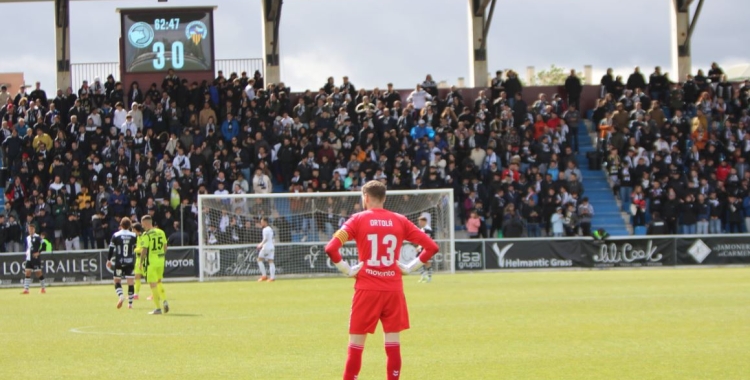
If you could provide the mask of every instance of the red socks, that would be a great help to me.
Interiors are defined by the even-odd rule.
[[[400,343],[394,342],[385,342],[385,349],[387,357],[387,380],[396,380],[400,379],[401,365]]]
[[[385,349],[387,357],[387,380],[399,380],[400,378],[402,361],[401,363],[400,345],[399,343],[391,342],[385,342]],[[348,355],[343,380],[356,380],[361,369],[362,357],[364,347],[356,344],[349,344],[348,349]]]
[[[348,354],[343,380],[356,380],[361,368],[362,359],[362,355],[364,347],[359,345],[353,344],[350,343],[348,347]]]

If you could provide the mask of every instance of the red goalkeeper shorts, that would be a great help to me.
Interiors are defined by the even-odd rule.
[[[379,320],[381,322],[385,333],[395,333],[400,332],[409,328],[409,322],[408,313],[405,296],[403,292],[366,290],[355,290],[350,317],[349,334],[370,334],[374,333]]]

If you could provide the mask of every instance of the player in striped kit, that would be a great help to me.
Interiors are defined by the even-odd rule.
[[[32,271],[35,272],[40,281],[41,288],[40,292],[45,295],[46,291],[46,286],[44,276],[42,272],[43,263],[41,259],[42,239],[36,232],[36,227],[34,223],[29,223],[27,228],[29,234],[26,239],[26,256],[25,267],[24,290],[22,294],[29,294],[29,289],[31,281],[32,281],[31,276]]]
[[[122,277],[125,277],[128,285],[128,308],[132,310],[132,305],[134,297],[134,279],[136,247],[137,237],[135,233],[131,232],[131,223],[130,219],[125,217],[120,220],[120,230],[113,234],[109,248],[107,267],[114,271],[114,284],[118,300],[116,307],[121,308],[124,301],[124,297],[121,282]]]

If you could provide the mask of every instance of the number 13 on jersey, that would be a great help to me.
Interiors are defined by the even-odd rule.
[[[381,240],[378,234],[368,234],[367,238],[371,245],[371,257],[367,261],[367,265],[370,267],[388,267],[394,264],[396,259],[395,254],[396,254],[397,240],[396,236],[389,234],[383,236]],[[380,255],[379,248],[382,245],[386,249],[382,257]]]

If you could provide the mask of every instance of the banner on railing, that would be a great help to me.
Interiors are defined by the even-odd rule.
[[[718,237],[702,236],[694,239],[680,238],[676,239],[676,265],[715,265],[738,264],[750,264],[750,238],[747,236],[726,236]]]
[[[166,253],[164,276],[166,278],[195,277],[198,275],[198,265],[196,255],[196,249],[192,248],[170,248]],[[102,262],[102,280],[113,279],[113,270],[106,267],[105,262]],[[102,260],[106,261],[107,253],[103,251],[101,254]]]
[[[515,269],[584,267],[591,266],[590,258],[583,254],[581,250],[581,241],[573,240],[499,240],[485,241],[485,263],[486,269]]]
[[[580,244],[583,250],[583,254],[591,260],[593,267],[634,267],[655,266],[674,265],[675,261],[675,243],[674,239],[641,239],[613,240],[615,239],[602,242],[581,240]]]
[[[474,241],[459,241],[455,243],[455,268],[457,271],[478,270],[485,269],[484,264],[485,266],[484,253],[483,248],[484,242],[478,240]]]
[[[657,266],[750,264],[750,235],[703,235],[693,236],[616,238],[601,242],[583,238],[559,239],[517,239],[457,240],[453,252],[445,247],[431,260],[434,266],[443,270],[451,268],[451,254],[457,271],[497,269],[640,267]],[[44,275],[48,282],[93,282],[112,279],[112,272],[106,268],[107,250],[92,250],[88,251],[64,252],[42,255]],[[334,274],[338,271],[323,250],[323,245],[300,245],[276,246],[275,259],[278,274]],[[259,274],[256,247],[240,247],[225,249],[204,249],[204,276],[254,276]],[[198,247],[170,248],[166,255],[165,278],[198,277]],[[25,253],[0,254],[0,285],[20,284],[24,277]],[[339,249],[343,257],[353,266],[359,261],[357,247],[351,243]],[[413,246],[405,243],[401,252],[401,261],[410,261],[417,256]]]
[[[90,252],[83,252],[52,254],[42,254],[42,271],[48,284],[58,282],[89,282],[101,280],[101,271],[103,263],[99,252],[92,251]],[[25,276],[24,263],[26,255],[20,252],[19,254],[0,255],[0,285],[13,284],[20,284],[23,280]],[[33,272],[31,277],[37,282],[36,276]]]
[[[49,254],[42,254],[43,272],[47,283],[64,282],[92,282],[113,279],[113,272],[106,267],[107,255],[107,250],[90,250],[92,251],[64,252]],[[196,277],[198,273],[198,268],[195,248],[190,247],[186,248],[173,248],[168,250],[166,255],[164,278]],[[24,263],[26,257],[24,253],[0,255],[0,285],[13,284],[20,284],[25,276]],[[31,278],[37,278],[33,273]]]

